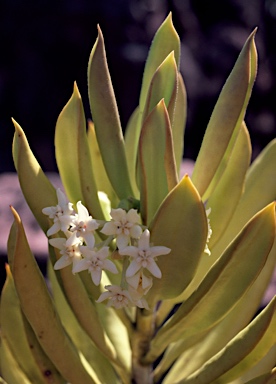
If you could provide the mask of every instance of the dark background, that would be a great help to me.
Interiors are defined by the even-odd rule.
[[[188,119],[185,141],[186,157],[195,159],[204,131],[220,90],[232,68],[245,40],[254,28],[258,27],[256,40],[259,56],[259,71],[246,119],[252,137],[254,157],[275,135],[275,126],[276,8],[276,0],[220,0],[212,1],[190,0],[97,0],[0,0],[0,172],[14,171],[11,155],[11,145],[13,133],[12,116],[23,127],[33,150],[45,171],[56,171],[53,142],[55,123],[61,110],[71,96],[74,80],[78,84],[84,103],[87,117],[90,117],[87,98],[86,77],[87,62],[97,34],[96,24],[99,23],[104,34],[108,60],[123,127],[131,113],[137,105],[143,69],[150,43],[156,30],[168,13],[172,10],[173,21],[182,41],[181,67],[188,93]]]

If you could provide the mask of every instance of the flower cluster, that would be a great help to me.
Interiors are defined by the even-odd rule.
[[[122,270],[121,285],[107,285],[97,301],[101,302],[108,300],[106,305],[118,308],[135,305],[139,307],[149,309],[145,296],[153,284],[153,277],[161,279],[162,273],[155,260],[158,256],[170,254],[171,249],[163,246],[151,246],[150,241],[150,231],[142,226],[140,222],[140,217],[136,209],[131,209],[127,212],[120,208],[111,210],[111,220],[106,222],[98,221],[91,216],[85,206],[79,201],[76,205],[76,213],[72,203],[68,202],[66,197],[61,190],[57,189],[58,205],[45,208],[41,211],[54,222],[47,232],[47,236],[52,236],[62,232],[62,237],[54,237],[48,240],[52,246],[59,249],[60,256],[53,268],[57,270],[72,265],[73,274],[86,270],[90,273],[93,283],[98,286],[101,282],[103,270],[115,274],[119,273],[115,263],[110,259],[112,256],[111,245],[114,240],[124,266]],[[103,241],[96,242],[100,233],[108,237]]]

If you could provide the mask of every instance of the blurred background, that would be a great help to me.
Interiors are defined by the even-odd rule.
[[[108,61],[123,126],[124,128],[132,111],[137,106],[143,69],[149,47],[155,31],[171,10],[173,21],[182,41],[181,69],[188,93],[188,119],[185,140],[185,157],[195,159],[205,129],[219,93],[247,37],[257,25],[258,29],[256,40],[259,56],[259,71],[246,119],[253,141],[253,157],[275,136],[276,64],[276,0],[215,0],[211,1],[185,0],[0,0],[0,172],[14,171],[11,153],[11,145],[13,133],[12,116],[20,124],[26,133],[31,146],[45,171],[56,171],[53,142],[55,125],[59,113],[70,97],[76,80],[82,96],[87,117],[90,117],[87,94],[86,73],[88,59],[97,35],[98,22],[104,34]]]

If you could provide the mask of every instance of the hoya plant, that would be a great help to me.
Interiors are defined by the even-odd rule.
[[[276,262],[275,230],[276,164],[276,140],[272,141],[252,164],[250,139],[245,120],[245,114],[257,72],[257,56],[253,31],[245,43],[214,107],[191,176],[179,177],[183,153],[183,140],[187,109],[185,86],[179,70],[180,42],[169,15],[155,34],[145,66],[139,102],[126,127],[122,129],[106,58],[103,35],[99,27],[97,39],[91,53],[88,66],[88,91],[92,121],[86,119],[80,94],[75,83],[72,96],[58,117],[54,139],[56,160],[63,187],[57,190],[47,178],[33,154],[21,127],[14,121],[13,157],[22,191],[37,221],[49,240],[48,277],[44,278],[30,249],[19,214],[11,207],[14,218],[8,241],[7,277],[1,296],[1,374],[3,383],[22,384],[143,384],[276,383],[276,301],[275,297],[263,310],[259,310],[261,301],[270,281]]]

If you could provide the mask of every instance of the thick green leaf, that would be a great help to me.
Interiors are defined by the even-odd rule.
[[[254,41],[255,31],[249,36],[238,58],[234,67],[223,88],[216,104],[205,133],[199,154],[196,161],[192,177],[194,183],[199,192],[202,196],[208,187],[224,155],[232,136],[234,140],[237,133],[244,118],[246,108],[249,100],[256,75],[257,61],[257,55]]]
[[[175,103],[175,95],[177,87],[178,76],[177,75],[177,68],[174,55],[174,51],[172,51],[164,60],[156,70],[151,81],[147,96],[145,107],[143,111],[142,123],[149,114],[155,107],[161,99],[163,99],[167,109],[173,97],[173,107]],[[169,117],[173,117],[174,108],[172,108],[172,115]]]
[[[125,137],[125,146],[127,161],[130,177],[132,188],[134,192],[134,195],[137,199],[141,195],[137,185],[136,174],[137,161],[138,147],[141,129],[140,120],[139,121],[140,115],[139,107],[137,107],[132,114],[129,120],[126,128]]]
[[[168,107],[170,117],[173,113],[173,117],[171,120],[173,139],[174,150],[175,156],[177,173],[179,174],[183,155],[184,145],[184,134],[186,122],[187,114],[187,98],[186,91],[183,79],[180,73],[178,73],[178,86],[175,104],[174,107],[174,112],[170,113],[171,106]]]
[[[96,184],[92,168],[89,148],[87,139],[86,128],[86,122],[81,97],[76,84],[74,84],[74,90],[70,99],[61,112],[57,121],[55,135],[55,143],[56,159],[61,179],[69,199],[73,204],[80,200],[84,204],[92,215],[98,219],[104,219],[104,217],[98,197]]]
[[[72,344],[66,333],[56,312],[50,295],[47,288],[46,283],[32,254],[29,247],[21,220],[16,211],[12,209],[15,224],[11,230],[15,231],[16,245],[13,253],[8,255],[12,269],[16,290],[20,301],[21,307],[28,321],[32,327],[42,347],[64,378],[68,381],[74,383],[93,384],[94,381],[83,366],[78,353]]]
[[[189,178],[185,176],[173,190],[169,194],[163,202],[156,214],[150,227],[151,235],[151,241],[157,246],[161,245],[171,248],[171,254],[158,257],[158,265],[162,272],[162,279],[154,279],[154,283],[147,296],[149,302],[160,299],[168,299],[179,295],[190,282],[194,275],[201,254],[204,248],[207,235],[207,224],[205,210],[200,198]]]
[[[21,369],[18,362],[15,359],[10,349],[7,341],[5,337],[1,337],[0,354],[1,371],[1,375],[5,379],[4,384],[31,384],[31,382],[24,372]]]
[[[207,207],[211,208],[211,212],[209,216],[212,229],[212,235],[210,240],[209,247],[211,249],[213,245],[221,236],[228,224],[236,208],[244,189],[245,176],[249,166],[251,157],[251,151],[250,138],[246,126],[242,125],[238,136],[225,170],[215,189],[208,200]]]
[[[22,370],[31,381],[38,384],[46,384],[45,371],[50,372],[53,384],[64,384],[64,380],[57,371],[46,355],[44,355],[43,367],[39,366],[33,354],[34,345],[31,344],[26,333],[23,317],[24,316],[21,310],[19,301],[11,272],[8,266],[6,267],[7,277],[1,295],[1,337],[5,337],[6,339],[12,354]]]
[[[274,203],[269,205],[257,214],[243,229],[209,271],[195,292],[179,307],[177,311],[163,327],[157,333],[151,344],[149,352],[144,361],[154,361],[171,342],[175,342],[181,338],[187,342],[185,348],[188,348],[195,344],[206,331],[216,325],[219,321],[223,319],[231,309],[240,300],[250,287],[259,274],[267,258],[274,241],[275,233],[275,209]],[[247,259],[250,254],[250,259],[254,260],[254,264]]]
[[[70,304],[71,308],[82,327],[100,350],[110,359],[115,361],[116,357],[116,352],[110,341],[105,333],[95,307],[90,300],[78,274],[73,275],[70,267],[68,268],[64,268],[60,270],[60,274],[64,291],[66,295],[68,303]],[[57,257],[60,257],[59,251],[55,249]]]
[[[89,100],[99,146],[106,171],[110,181],[116,193],[120,199],[126,198],[133,195],[127,166],[124,141],[116,101],[107,64],[105,49],[103,36],[98,26],[98,37],[91,53],[88,66],[88,86]]]
[[[162,24],[157,31],[152,42],[146,63],[143,78],[139,104],[141,112],[143,112],[146,102],[146,100],[151,81],[155,72],[160,65],[169,54],[174,50],[175,60],[178,68],[179,67],[180,57],[180,40],[178,35],[173,25],[171,12]]]
[[[264,374],[248,381],[244,384],[275,384],[276,378],[276,368],[275,368],[271,370],[271,371]]]
[[[78,143],[78,132],[86,129],[86,124],[82,102],[76,83],[75,82],[73,93],[70,99],[61,112],[56,123],[55,138],[55,156],[61,179],[67,195],[70,201],[75,204],[78,201],[83,201],[82,191],[79,174]]]
[[[218,242],[212,250],[213,256],[217,257],[233,239],[251,217],[265,206],[275,200],[276,200],[276,179],[275,175],[276,153],[276,139],[273,139],[251,165],[246,176],[244,192],[237,206],[230,222],[225,231],[222,235]]]
[[[37,221],[45,233],[48,230],[49,226],[48,218],[41,212],[43,208],[56,205],[57,201],[56,190],[45,175],[33,154],[30,148],[26,137],[21,127],[13,120],[15,131],[13,142],[13,154],[14,164],[17,171],[21,189],[27,202]]]
[[[267,353],[258,363],[254,365],[243,374],[231,383],[236,384],[245,383],[254,378],[258,377],[263,374],[268,373],[270,373],[270,378],[271,380],[272,369],[275,368],[276,356],[276,342],[272,347]]]
[[[206,273],[220,256],[224,249],[219,252],[213,252],[214,245],[223,235],[231,218],[235,211],[236,207],[244,189],[244,183],[245,175],[249,165],[251,149],[248,133],[245,125],[243,125],[240,131],[225,170],[217,186],[207,203],[207,207],[211,207],[211,212],[209,216],[212,230],[212,235],[209,244],[208,244],[212,254],[208,257],[204,254],[203,254],[193,280],[189,286],[178,299],[178,303],[186,300],[197,287],[204,277]]]
[[[208,382],[216,384],[225,384],[230,382],[240,376],[264,357],[268,353],[270,349],[276,342],[276,335],[275,331],[276,323],[276,296],[265,309],[245,328],[218,353],[214,356],[198,370],[187,378],[178,382],[178,384],[204,384]]]
[[[88,129],[87,136],[88,144],[90,152],[92,166],[96,184],[97,186],[97,190],[105,192],[111,202],[111,207],[117,207],[119,201],[117,196],[109,180],[104,167],[100,150],[98,144],[95,131],[94,125],[90,120],[88,123]],[[107,219],[109,219],[109,211]]]
[[[143,125],[140,137],[139,146],[138,169],[140,172],[139,177],[141,197],[141,213],[143,221],[147,226],[149,224],[161,203],[167,194],[177,183],[177,178],[175,166],[175,162],[172,143],[172,135],[170,123],[164,100],[161,100],[148,116]]]
[[[81,326],[71,309],[65,297],[57,279],[51,263],[48,263],[48,275],[50,280],[54,298],[55,306],[60,316],[63,325],[74,343],[90,365],[90,367],[96,376],[95,380],[97,384],[111,384],[109,383],[119,384],[118,377],[109,361],[100,351],[91,340]]]
[[[275,240],[270,252],[267,260],[260,274],[249,289],[222,321],[218,323],[215,327],[207,332],[204,338],[202,337],[197,344],[185,351],[185,341],[181,341],[174,343],[168,347],[164,355],[155,372],[157,378],[161,376],[171,365],[177,359],[164,380],[164,384],[168,384],[186,377],[202,366],[206,361],[218,352],[242,329],[247,325],[255,314],[259,307],[263,296],[268,286],[272,276],[276,262],[276,243]]]

